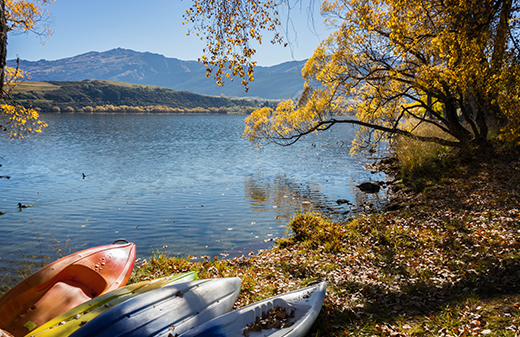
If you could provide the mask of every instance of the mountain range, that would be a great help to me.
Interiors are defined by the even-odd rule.
[[[20,60],[20,68],[29,73],[32,81],[76,81],[88,79],[116,81],[137,84],[154,85],[169,88],[180,91],[188,91],[199,94],[215,96],[222,95],[240,97],[254,97],[270,99],[278,99],[297,98],[302,91],[304,81],[301,74],[305,61],[291,61],[268,67],[259,66],[255,68],[254,81],[249,86],[249,91],[245,92],[244,87],[237,81],[233,82],[227,81],[224,86],[218,86],[213,79],[207,78],[204,65],[196,61],[187,61],[148,52],[141,52],[118,48],[103,52],[90,52],[72,57],[55,60],[44,60],[34,61]],[[7,66],[16,67],[16,60],[7,60]]]

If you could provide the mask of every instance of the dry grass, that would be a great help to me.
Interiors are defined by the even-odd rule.
[[[52,84],[47,82],[26,81],[20,83],[15,87],[14,92],[15,93],[22,93],[31,91],[38,92],[46,92],[56,90],[60,88],[60,86]]]
[[[406,180],[414,189],[420,191],[431,184],[432,180],[439,178],[440,174],[448,168],[452,169],[449,154],[452,148],[435,143],[423,142],[402,136],[397,138],[392,146],[392,149],[398,159],[400,169],[401,177]],[[408,129],[413,130],[413,133],[419,136],[436,137],[451,140],[450,136],[438,128],[430,124],[424,123],[418,126],[409,125]]]

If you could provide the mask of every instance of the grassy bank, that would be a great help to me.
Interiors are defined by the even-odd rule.
[[[310,336],[471,336],[475,335],[516,336],[520,333],[520,161],[517,152],[489,151],[485,153],[456,154],[449,169],[431,179],[423,178],[421,192],[411,189],[403,189],[395,195],[398,211],[368,214],[347,223],[335,223],[316,214],[298,214],[289,224],[293,235],[279,241],[274,249],[261,252],[258,256],[239,257],[226,261],[210,258],[201,263],[158,254],[140,263],[133,273],[131,282],[191,270],[197,270],[200,278],[236,276],[242,278],[242,290],[236,306],[240,307],[276,294],[305,286],[309,282],[317,280],[329,282],[327,294],[323,308]]]

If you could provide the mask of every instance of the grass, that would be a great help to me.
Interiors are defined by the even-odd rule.
[[[42,93],[59,89],[64,85],[59,85],[47,82],[35,81],[24,81],[17,84],[16,88],[14,89],[14,93],[25,93],[30,91],[38,93]],[[141,85],[123,82],[103,80],[84,80],[87,82],[97,82],[102,83],[106,85],[111,85],[124,87],[131,88],[160,88],[162,87],[151,85]]]
[[[16,88],[14,90],[15,93],[25,93],[30,91],[39,92],[46,92],[56,90],[60,88],[60,86],[45,82],[29,81],[25,81],[17,84]]]
[[[452,157],[449,153],[454,149],[435,143],[431,143],[423,142],[405,137],[398,137],[392,147],[392,149],[398,159],[401,177],[406,183],[417,191],[421,191],[435,183],[442,175],[444,171],[454,171]],[[422,124],[413,128],[415,134],[419,136],[436,137],[446,139],[451,138],[437,127],[429,124]]]

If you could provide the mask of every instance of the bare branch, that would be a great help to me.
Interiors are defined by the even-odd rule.
[[[275,137],[270,140],[277,144],[284,146],[290,146],[304,136],[319,131],[323,131],[327,130],[336,124],[352,124],[361,126],[385,132],[391,134],[404,136],[412,139],[427,142],[431,142],[446,146],[455,147],[459,147],[462,145],[460,142],[452,141],[436,137],[430,137],[414,135],[410,132],[396,128],[390,128],[370,123],[350,119],[340,120],[332,118],[330,120],[318,122],[315,126],[301,133],[287,137]]]

